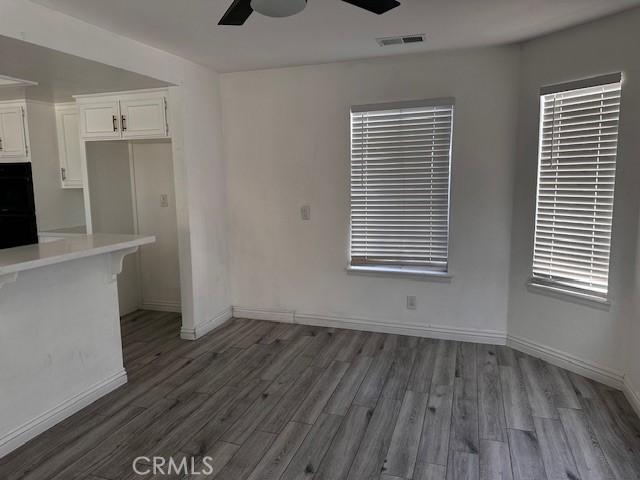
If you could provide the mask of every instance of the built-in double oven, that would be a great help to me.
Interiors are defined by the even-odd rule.
[[[31,164],[27,162],[19,163],[0,163],[0,248],[9,248],[18,246],[38,243],[38,239]]]

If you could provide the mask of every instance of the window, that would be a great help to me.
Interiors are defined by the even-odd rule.
[[[453,113],[453,99],[364,106],[351,108],[351,267],[374,267],[414,272],[448,272],[449,193],[452,127]]]
[[[541,108],[538,182],[532,283],[603,299],[607,298],[619,118],[621,91],[621,74],[616,74],[578,82],[546,88],[541,91]]]

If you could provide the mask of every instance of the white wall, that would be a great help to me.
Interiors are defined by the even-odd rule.
[[[54,105],[46,103],[27,101],[27,119],[29,131],[34,188],[38,230],[43,231],[75,226],[84,225],[84,205],[82,191],[78,189],[61,189],[60,167],[57,143],[56,123]]]
[[[109,233],[134,234],[134,210],[133,205],[128,146],[126,142],[106,142],[91,142],[87,144],[87,167],[89,183],[92,222],[94,233]],[[119,310],[122,316],[138,309],[140,302],[140,286],[138,270],[138,255],[129,255],[124,259],[122,273],[117,277],[118,288]]]
[[[23,0],[0,0],[0,34],[125,69],[179,85],[170,92],[170,113],[174,140],[176,132],[184,130],[184,141],[174,141],[174,170],[180,190],[176,192],[177,201],[184,336],[196,335],[211,327],[213,321],[225,319],[230,313],[229,278],[226,231],[227,225],[223,157],[219,133],[220,123],[218,75],[209,69],[157,49],[120,36],[73,18]]]
[[[172,122],[173,135],[174,174],[178,183],[186,187],[176,190],[180,251],[181,287],[183,325],[182,334],[184,338],[198,337],[231,316],[230,276],[229,265],[227,187],[225,180],[225,163],[222,151],[220,90],[218,75],[203,69],[190,79],[189,88],[171,89],[170,101],[172,108],[171,116],[175,117],[175,112],[182,112],[182,122]],[[186,261],[187,253],[184,238],[189,235],[188,251],[191,261]],[[182,135],[176,135],[176,128],[183,128]],[[181,154],[186,158],[184,162],[178,161]]]
[[[430,325],[484,332],[506,332],[512,188],[512,159],[514,154],[517,98],[518,47],[504,47],[222,75],[223,118],[228,190],[231,214],[230,232],[233,304],[243,307],[278,310],[295,310],[297,314],[367,319],[425,328]],[[450,96],[456,98],[452,168],[450,271],[454,278],[449,283],[400,278],[347,275],[349,216],[349,111],[351,105],[410,99],[424,99]],[[300,221],[299,207],[311,204],[311,222]],[[417,311],[406,310],[406,295],[417,295]]]
[[[515,191],[513,216],[509,319],[509,333],[535,343],[567,354],[620,378],[625,368],[625,345],[628,331],[627,322],[632,318],[637,322],[631,303],[634,280],[634,262],[636,245],[640,143],[638,128],[640,124],[640,57],[637,52],[640,10],[636,9],[616,16],[527,43],[522,50],[518,153],[516,157]],[[611,308],[604,309],[538,294],[528,290],[525,285],[530,275],[534,230],[539,104],[539,88],[544,85],[619,71],[624,73],[623,91],[610,277]]]
[[[132,142],[130,149],[135,194],[137,233],[143,235],[153,235],[157,238],[155,243],[141,247],[139,255],[140,267],[140,303],[143,308],[180,310],[180,277],[178,255],[178,243],[171,143],[155,141],[153,142]],[[167,194],[167,206],[162,206],[160,197]]]
[[[635,271],[636,275],[633,298],[634,304],[634,311],[629,319],[629,323],[627,339],[627,360],[625,375],[625,383],[630,394],[635,397],[635,403],[638,415],[640,415],[640,223],[639,221],[638,240],[636,251]]]

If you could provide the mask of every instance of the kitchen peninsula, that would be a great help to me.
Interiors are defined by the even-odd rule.
[[[156,241],[154,236],[97,234],[71,236],[36,244],[0,250],[0,386],[0,456],[9,451],[126,382],[127,378],[122,355],[116,276],[121,272],[124,257],[136,251],[138,247]]]

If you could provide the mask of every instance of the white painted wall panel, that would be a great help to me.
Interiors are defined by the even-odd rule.
[[[507,47],[223,75],[222,88],[225,150],[227,158],[227,181],[231,214],[230,231],[233,305],[299,312],[305,314],[372,319],[403,324],[431,325],[506,332],[513,163],[517,99],[518,48]],[[448,283],[401,278],[353,276],[347,274],[349,217],[349,110],[352,105],[455,96],[452,168],[450,271],[454,278]],[[311,206],[311,222],[300,220],[299,207],[307,204]],[[417,296],[417,311],[406,310],[406,295]]]
[[[140,267],[141,306],[180,308],[180,280],[174,182],[171,147],[170,142],[133,142],[132,148],[138,233],[144,235],[155,235],[156,243],[141,247],[139,257]],[[167,206],[163,207],[161,203],[161,195],[167,195]]]

